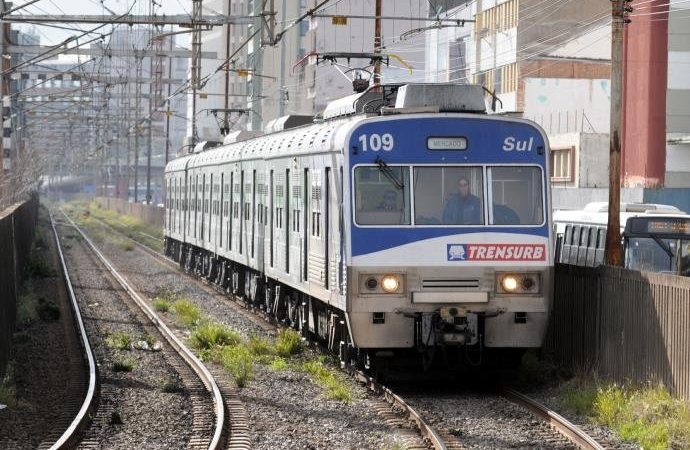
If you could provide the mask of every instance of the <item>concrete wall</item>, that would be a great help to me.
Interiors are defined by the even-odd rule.
[[[134,217],[152,226],[163,228],[164,224],[164,208],[151,205],[147,205],[139,203],[131,203],[124,200],[108,197],[99,197],[95,199],[102,208],[114,211],[121,215],[125,215]]]
[[[0,380],[4,377],[7,362],[10,354],[12,339],[16,323],[16,312],[17,298],[22,274],[30,253],[38,211],[38,196],[28,201],[16,204],[0,212]]]
[[[610,79],[525,78],[524,83],[524,117],[540,124],[548,134],[555,134],[576,132],[599,133],[608,133],[610,126]]]

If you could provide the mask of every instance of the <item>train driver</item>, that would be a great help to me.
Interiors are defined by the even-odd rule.
[[[450,195],[446,202],[443,213],[443,224],[481,224],[481,202],[479,198],[471,193],[469,180],[464,176],[458,179],[458,193]]]

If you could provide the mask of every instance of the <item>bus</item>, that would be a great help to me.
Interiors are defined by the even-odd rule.
[[[670,205],[631,203],[622,203],[620,211],[620,220],[624,266],[628,269],[690,276],[690,215]],[[555,211],[553,217],[555,242],[555,262],[592,267],[603,264],[608,214],[608,205],[604,201],[587,204],[583,210],[573,211]]]

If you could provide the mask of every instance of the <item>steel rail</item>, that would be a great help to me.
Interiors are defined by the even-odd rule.
[[[503,388],[502,395],[515,403],[527,409],[535,415],[550,425],[556,430],[581,449],[592,450],[604,450],[605,448],[588,435],[582,430],[562,416],[536,401],[513,389],[509,388]]]
[[[196,373],[213,396],[215,409],[216,421],[213,437],[209,446],[209,450],[216,450],[220,448],[225,422],[225,407],[222,395],[212,375],[204,365],[165,324],[132,287],[126,279],[122,276],[74,221],[63,211],[65,217],[85,241],[112,275],[162,334],[168,342],[185,360],[192,370]]]
[[[88,337],[76,298],[66,264],[53,218],[51,213],[49,212],[50,221],[54,236],[57,250],[59,256],[64,283],[69,295],[74,316],[77,322],[79,334],[88,363],[88,368],[89,375],[87,392],[81,407],[78,413],[69,426],[55,443],[50,448],[50,450],[56,450],[72,446],[77,435],[84,424],[90,420],[90,413],[95,405],[98,376],[94,355]]]
[[[447,448],[443,438],[429,425],[426,422],[414,408],[405,402],[403,398],[393,392],[388,388],[378,383],[372,378],[350,365],[345,364],[344,370],[357,380],[365,385],[371,390],[378,393],[382,393],[387,402],[402,409],[407,413],[410,420],[415,424],[423,438],[427,439],[434,450],[446,450]]]

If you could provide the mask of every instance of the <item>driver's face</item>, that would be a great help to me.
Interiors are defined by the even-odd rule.
[[[458,190],[461,196],[466,197],[469,193],[469,184],[467,180],[460,180],[458,183]]]

